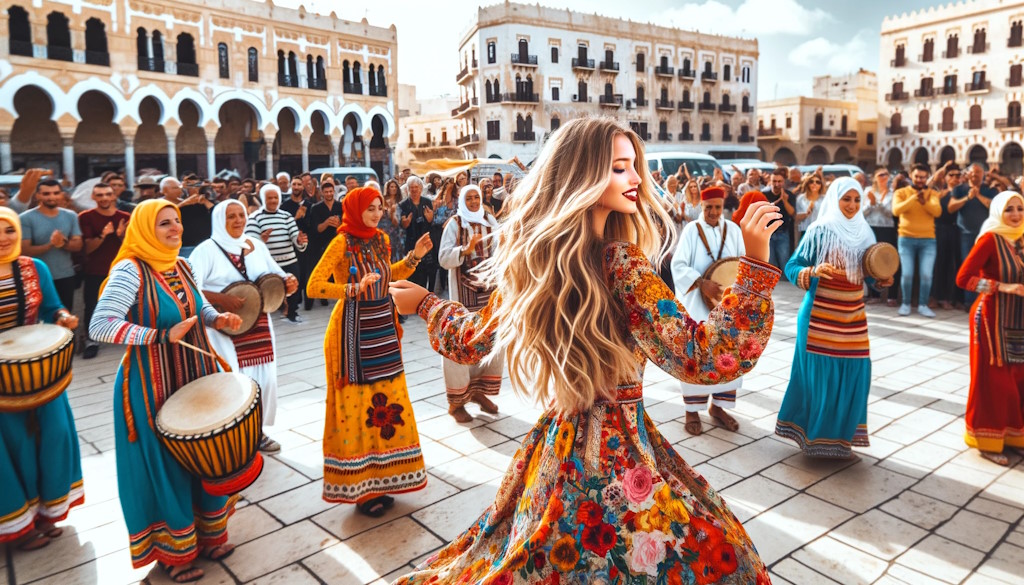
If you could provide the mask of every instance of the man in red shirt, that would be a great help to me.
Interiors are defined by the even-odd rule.
[[[100,182],[93,187],[92,196],[97,208],[79,213],[79,223],[84,242],[82,270],[84,281],[83,293],[85,306],[85,323],[89,323],[97,303],[100,285],[108,275],[112,262],[119,250],[131,215],[116,208],[117,199],[110,185]],[[87,339],[83,358],[90,359],[97,355],[99,348],[98,343]]]

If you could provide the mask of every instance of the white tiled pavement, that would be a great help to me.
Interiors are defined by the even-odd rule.
[[[777,318],[771,342],[754,372],[747,377],[735,411],[742,427],[736,435],[711,426],[703,436],[689,437],[683,429],[683,403],[671,378],[651,365],[647,371],[645,401],[650,415],[688,461],[720,491],[747,528],[778,585],[964,583],[974,585],[1024,583],[1024,465],[1014,452],[1010,469],[994,466],[966,448],[961,437],[969,374],[967,319],[963,312],[940,312],[939,319],[897,318],[893,308],[869,307],[874,379],[868,416],[872,444],[859,463],[810,461],[772,433],[788,377],[795,335],[795,314],[802,294],[786,283],[776,290]],[[352,506],[329,506],[320,499],[324,394],[322,338],[330,309],[317,305],[300,327],[276,321],[281,356],[279,414],[272,436],[284,445],[281,454],[267,458],[263,476],[249,489],[228,530],[239,550],[223,563],[199,562],[207,575],[200,583],[317,584],[387,583],[466,528],[489,503],[516,446],[541,413],[506,388],[498,401],[502,412],[461,426],[447,417],[439,357],[429,349],[421,319],[407,322],[404,344],[407,378],[430,476],[427,490],[398,497],[396,506],[385,518],[371,519],[356,514]],[[131,570],[127,536],[117,499],[112,423],[113,377],[121,351],[106,347],[95,361],[77,360],[70,396],[81,440],[87,500],[64,524],[66,533],[41,552],[19,552],[8,547],[0,556],[0,585],[169,583],[160,570]]]

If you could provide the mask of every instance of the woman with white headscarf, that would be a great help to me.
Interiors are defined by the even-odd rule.
[[[266,184],[259,190],[259,197],[262,203],[254,213],[250,214],[246,230],[246,235],[261,239],[266,245],[274,261],[285,271],[299,279],[302,273],[298,253],[306,250],[309,238],[299,229],[294,217],[280,207],[282,195],[279,186],[272,184]],[[295,324],[302,323],[297,311],[302,295],[291,295],[284,305],[285,315],[289,322]]]
[[[862,188],[856,180],[844,176],[831,184],[820,207],[818,218],[810,225],[785,270],[790,281],[807,291],[797,317],[797,340],[789,384],[779,413],[775,433],[796,442],[807,456],[837,458],[853,458],[852,446],[869,446],[866,419],[871,377],[868,330],[864,305],[864,282],[879,287],[891,286],[892,281],[876,282],[862,274],[863,255],[877,240],[861,209]]]
[[[242,298],[223,293],[225,287],[242,280],[255,281],[264,274],[273,273],[285,278],[287,295],[292,295],[298,288],[298,280],[292,275],[285,272],[274,260],[266,245],[258,238],[244,235],[248,220],[246,206],[237,200],[227,200],[214,207],[212,214],[212,237],[197,246],[190,256],[196,283],[208,300],[222,311],[235,312],[242,308]],[[276,347],[272,323],[267,314],[261,311],[257,322],[248,333],[232,336],[213,330],[208,332],[210,342],[215,351],[236,371],[251,377],[260,385],[263,408],[263,424],[272,427],[275,418],[277,386]],[[263,433],[259,447],[261,451],[272,453],[280,450],[280,445]]]
[[[1002,466],[1009,466],[1009,458],[1002,452],[1006,446],[1024,449],[1024,297],[1024,198],[1017,192],[1005,191],[996,196],[989,207],[989,217],[982,225],[976,242],[957,274],[957,286],[980,294],[971,309],[970,354],[971,376],[965,418],[965,441],[970,447],[978,449],[982,456]]]
[[[495,243],[491,235],[497,224],[495,218],[483,209],[481,189],[475,185],[465,185],[460,191],[457,212],[445,223],[439,244],[438,257],[440,266],[448,271],[450,299],[461,303],[472,311],[478,311],[488,304],[492,289],[481,284],[472,270],[492,254]],[[504,361],[501,352],[495,352],[490,360],[469,367],[443,357],[443,369],[450,414],[459,422],[471,422],[473,417],[464,409],[467,403],[476,402],[484,413],[496,414],[499,408],[487,397],[497,395],[500,389]]]

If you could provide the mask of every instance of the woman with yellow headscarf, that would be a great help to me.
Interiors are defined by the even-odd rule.
[[[65,519],[70,508],[84,502],[79,445],[72,412],[65,392],[46,404],[27,411],[0,413],[0,543],[13,542],[22,550],[35,550],[46,545],[62,531],[53,524]],[[9,208],[0,207],[0,331],[41,322],[52,323],[74,330],[79,321],[62,306],[47,266],[41,261],[21,255],[22,232],[18,215]]]
[[[124,344],[128,346],[115,380],[114,417],[118,486],[121,505],[129,533],[133,567],[140,568],[156,560],[175,583],[200,579],[204,572],[191,564],[199,554],[213,560],[223,559],[234,550],[227,542],[226,521],[233,512],[238,496],[213,496],[204,490],[200,481],[189,474],[163,447],[153,427],[156,415],[165,400],[182,386],[202,376],[217,372],[215,360],[176,343],[181,340],[209,352],[206,328],[239,327],[241,318],[229,313],[220,313],[206,301],[195,282],[190,265],[177,255],[181,246],[182,224],[177,206],[162,199],[143,202],[133,212],[122,246],[104,286],[89,328],[91,338],[101,342]]]
[[[1002,452],[1006,446],[1024,449],[1024,238],[1024,197],[1017,192],[1006,191],[994,197],[989,208],[989,217],[983,224],[974,246],[957,274],[957,285],[965,290],[980,293],[971,309],[970,354],[971,375],[965,419],[965,441],[971,447],[978,449],[982,456],[998,465],[1007,466],[1010,459]]]

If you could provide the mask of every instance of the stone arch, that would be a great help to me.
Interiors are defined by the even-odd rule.
[[[1013,176],[1020,175],[1024,169],[1024,150],[1019,143],[1011,141],[1006,143],[1003,147],[1000,153],[1000,173],[1006,176]]]
[[[63,172],[61,161],[62,140],[53,114],[55,105],[50,95],[41,87],[28,84],[19,88],[11,98],[11,112],[14,118],[10,139],[13,165],[14,169],[40,167],[55,168],[59,173]]]
[[[84,179],[97,176],[108,170],[121,170],[125,165],[125,142],[118,124],[116,105],[109,95],[99,90],[89,90],[82,93],[76,107],[79,121],[74,136],[75,169],[74,176]]]
[[[136,132],[134,142],[136,169],[155,168],[169,172],[167,154],[168,136],[162,121],[166,119],[165,108],[158,98],[153,96],[146,96],[139,101],[138,114],[140,123]]]
[[[772,158],[773,162],[777,163],[784,166],[792,166],[797,164],[797,159],[792,150],[786,147],[782,147],[775,151]]]
[[[365,114],[358,106],[353,105],[341,111],[340,116],[341,120],[342,142],[339,154],[339,161],[342,166],[355,166],[357,162],[362,165],[364,160],[363,139],[363,130],[366,124],[364,120]]]
[[[940,166],[944,164],[949,161],[956,161],[957,157],[956,151],[953,146],[947,145],[942,148],[939,152],[938,163]]]
[[[367,120],[371,120],[375,116],[380,116],[384,127],[384,136],[387,137],[393,136],[396,130],[396,125],[392,114],[382,106],[375,106],[366,114]]]
[[[256,119],[257,127],[262,129],[271,118],[271,116],[263,102],[257,97],[247,91],[233,90],[221,94],[216,97],[210,105],[209,116],[205,121],[214,120],[218,120],[221,114],[221,110],[226,103],[232,101],[239,101],[245,103],[251,107]]]
[[[325,125],[325,130],[326,134],[330,135],[332,131],[336,129],[336,125],[335,115],[327,104],[321,101],[317,101],[310,104],[306,109],[304,113],[305,118],[309,123],[309,127],[312,128],[312,122],[314,118],[318,116],[322,117]]]
[[[308,115],[305,109],[296,101],[292,97],[277,100],[273,105],[266,120],[275,125],[279,131],[286,129],[277,127],[281,112],[286,109],[291,111],[295,121],[295,127],[289,129],[295,132],[299,132],[308,127]]]
[[[829,158],[827,150],[822,146],[816,145],[807,153],[806,160],[806,164],[811,165],[829,164]]]
[[[110,83],[97,77],[91,77],[75,84],[67,93],[67,103],[74,104],[72,114],[80,121],[78,106],[82,96],[88,92],[94,91],[103,94],[110,102],[114,110],[114,123],[121,123],[131,112],[127,105],[128,103],[121,91]]]
[[[160,109],[160,117],[157,123],[161,125],[165,124],[169,119],[176,119],[176,111],[171,104],[172,100],[167,96],[161,88],[152,84],[148,84],[135,91],[127,101],[125,107],[125,114],[136,122],[142,124],[142,119],[141,110],[142,102],[150,98],[157,104]]]
[[[260,113],[249,100],[233,99],[223,102],[217,110],[219,126],[215,140],[214,150],[216,154],[214,171],[226,170],[237,170],[243,177],[251,176],[253,167],[259,160],[259,147],[262,143],[262,119]]]
[[[15,95],[22,89],[28,87],[36,87],[49,103],[51,112],[50,119],[55,122],[64,114],[74,107],[69,108],[68,98],[64,91],[52,80],[32,71],[8,79],[0,89],[0,108],[8,112],[13,116],[17,115],[15,104]]]
[[[923,164],[927,166],[930,166],[928,149],[922,146],[915,149],[911,157],[911,164]]]
[[[833,157],[833,162],[837,164],[849,164],[853,162],[853,157],[849,150],[846,146],[840,146],[836,151]]]
[[[278,129],[274,143],[274,150],[278,161],[276,165],[277,170],[287,172],[292,175],[302,171],[302,140],[300,131],[302,127],[299,114],[293,107],[276,108],[277,114],[273,122]]]
[[[194,89],[187,88],[178,91],[171,97],[168,109],[171,113],[180,114],[182,104],[189,101],[196,108],[200,116],[198,123],[199,127],[203,127],[212,120],[217,124],[217,109],[220,105],[211,104],[201,93]],[[177,117],[179,123],[184,121]]]
[[[903,154],[901,150],[894,147],[889,150],[886,155],[886,168],[894,171],[902,169],[903,165]]]
[[[325,113],[319,110],[311,110],[309,118],[310,139],[308,145],[308,161],[309,169],[331,166],[332,146],[332,139],[330,133],[330,117]]]
[[[207,141],[204,129],[205,120],[202,105],[194,100],[190,99],[182,99],[173,112],[174,119],[180,123],[176,137],[176,166],[180,177],[191,171],[205,177],[206,167],[204,163],[206,155]]]
[[[984,146],[977,144],[967,149],[967,164],[980,164],[983,168],[988,169],[988,153]]]

